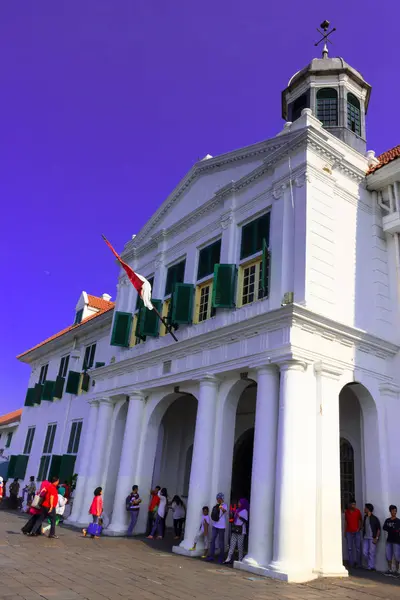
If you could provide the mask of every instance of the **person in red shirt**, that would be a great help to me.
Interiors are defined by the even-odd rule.
[[[356,502],[354,498],[352,498],[345,512],[345,533],[348,551],[348,562],[350,567],[361,565],[361,531],[363,524],[362,516],[360,511],[356,506]],[[356,559],[354,563],[354,548],[356,552]]]
[[[147,529],[146,536],[150,535],[152,530],[157,513],[157,509],[160,501],[159,494],[160,489],[161,490],[160,486],[156,486],[155,489],[150,491],[151,498],[148,509],[148,514]]]
[[[41,508],[41,514],[34,527],[33,527],[31,535],[39,535],[42,524],[45,519],[50,519],[50,529],[49,538],[58,539],[58,536],[55,535],[55,529],[56,509],[58,502],[58,490],[59,478],[55,475],[51,480],[42,482],[40,494],[44,499]]]

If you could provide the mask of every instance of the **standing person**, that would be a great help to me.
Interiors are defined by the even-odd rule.
[[[363,554],[367,561],[367,566],[368,570],[375,571],[376,546],[379,540],[381,529],[379,519],[373,514],[374,508],[372,504],[366,503],[364,509],[363,538]]]
[[[55,535],[55,529],[56,509],[58,501],[58,492],[57,487],[59,483],[58,476],[53,476],[50,482],[46,481],[42,483],[40,494],[44,499],[41,508],[41,513],[32,530],[32,535],[39,535],[43,521],[48,518],[50,521],[50,529],[49,538],[58,539],[58,536]]]
[[[162,488],[158,494],[159,498],[159,502],[158,506],[157,515],[151,532],[147,539],[154,539],[155,534],[157,533],[157,539],[163,539],[165,532],[165,519],[167,512],[167,500],[168,496],[166,488]]]
[[[243,561],[244,551],[244,541],[247,531],[249,516],[249,502],[245,499],[240,499],[236,511],[235,510],[232,526],[232,532],[229,550],[227,558],[224,562],[227,564],[232,562],[233,554],[237,545],[238,547],[239,561]]]
[[[3,481],[3,477],[0,476],[0,504],[1,504],[3,497],[3,492],[4,488]]]
[[[10,508],[12,509],[16,509],[18,508],[19,500],[19,495],[20,485],[18,479],[17,477],[9,487],[10,501]]]
[[[186,512],[185,506],[181,498],[177,495],[175,495],[172,501],[171,508],[172,508],[174,528],[175,540],[181,539],[182,535],[183,525],[185,520]]]
[[[90,506],[89,513],[92,517],[92,523],[97,524],[103,512],[103,507],[102,488],[98,486],[94,491],[94,497]],[[87,532],[86,528],[81,531],[86,538]],[[98,536],[91,535],[92,539],[93,538]]]
[[[348,552],[348,562],[350,567],[356,567],[361,565],[361,540],[362,518],[361,511],[357,508],[355,499],[352,498],[345,512],[345,534]],[[354,551],[355,549],[356,558],[354,563]]]
[[[212,529],[211,545],[209,555],[206,560],[209,561],[214,561],[216,540],[218,536],[218,542],[220,551],[219,558],[219,563],[222,564],[224,560],[225,540],[226,518],[227,506],[224,502],[224,493],[218,493],[216,497],[217,503],[213,508],[211,513]]]
[[[148,536],[150,535],[156,518],[159,501],[159,493],[161,489],[161,486],[156,486],[150,493],[151,498],[148,509],[148,516],[146,534]]]
[[[65,497],[65,488],[59,485],[58,490],[58,497],[57,504],[55,510],[55,526],[57,526],[63,521],[62,517],[64,513],[65,507],[67,500]],[[42,527],[42,533],[46,533],[46,531],[50,528],[51,524],[51,520],[49,517],[47,520],[47,524]]]
[[[128,536],[131,536],[136,525],[139,514],[141,500],[139,496],[139,490],[137,485],[133,485],[131,494],[127,497],[126,502],[126,508],[129,513],[130,511],[130,518],[131,518],[127,533]]]
[[[204,540],[204,553],[202,558],[206,558],[207,556],[209,545],[210,524],[209,509],[208,505],[202,508],[202,517],[200,525],[199,530],[195,537],[193,546],[189,551],[195,551],[198,542],[201,536]]]
[[[27,505],[30,506],[34,497],[36,493],[36,489],[35,478],[34,476],[30,476],[30,480],[27,486]]]
[[[67,501],[69,501],[71,494],[71,487],[67,481],[64,481],[63,485],[62,483],[62,487],[64,487],[65,491],[64,497],[65,497]]]
[[[388,569],[385,574],[388,575],[400,575],[399,571],[400,555],[400,519],[397,518],[397,507],[394,505],[389,505],[389,511],[391,516],[384,521],[383,530],[388,533],[386,545],[386,557],[388,564]],[[393,570],[393,557],[395,561],[395,570]]]

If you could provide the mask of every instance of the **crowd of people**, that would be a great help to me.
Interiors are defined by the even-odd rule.
[[[366,503],[364,509],[364,518],[357,507],[355,499],[352,498],[345,512],[345,534],[347,545],[349,566],[354,568],[362,567],[362,554],[366,562],[367,569],[375,572],[376,550],[383,531],[387,532],[386,547],[386,558],[388,568],[385,575],[400,577],[399,565],[400,561],[400,519],[397,518],[397,508],[394,504],[389,506],[389,510],[390,516],[386,519],[382,528],[379,520],[374,513],[374,506],[370,503]]]
[[[30,482],[27,487],[27,508],[30,518],[21,530],[23,534],[30,536],[36,536],[48,533],[48,538],[58,539],[56,532],[56,526],[62,521],[66,505],[69,499],[70,492],[70,488],[67,483],[60,485],[59,478],[55,476],[49,481],[43,481],[38,491],[33,477],[30,478]]]

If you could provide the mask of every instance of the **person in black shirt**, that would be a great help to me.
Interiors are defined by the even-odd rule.
[[[388,569],[385,574],[390,575],[400,575],[399,571],[400,555],[400,519],[397,518],[397,507],[394,505],[389,505],[389,511],[391,516],[384,521],[383,530],[388,533],[386,545],[386,557],[388,564]],[[395,560],[395,569],[393,572],[393,557]]]

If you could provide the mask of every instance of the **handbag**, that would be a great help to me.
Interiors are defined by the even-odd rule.
[[[44,497],[39,494],[35,494],[35,495],[31,504],[31,508],[35,508],[37,509],[41,508],[42,504],[44,500]]]
[[[101,535],[102,531],[102,527],[100,524],[96,523],[90,523],[87,529],[87,534],[97,537],[98,537]]]
[[[239,535],[242,535],[243,531],[243,525],[238,525],[232,524],[232,533]]]

